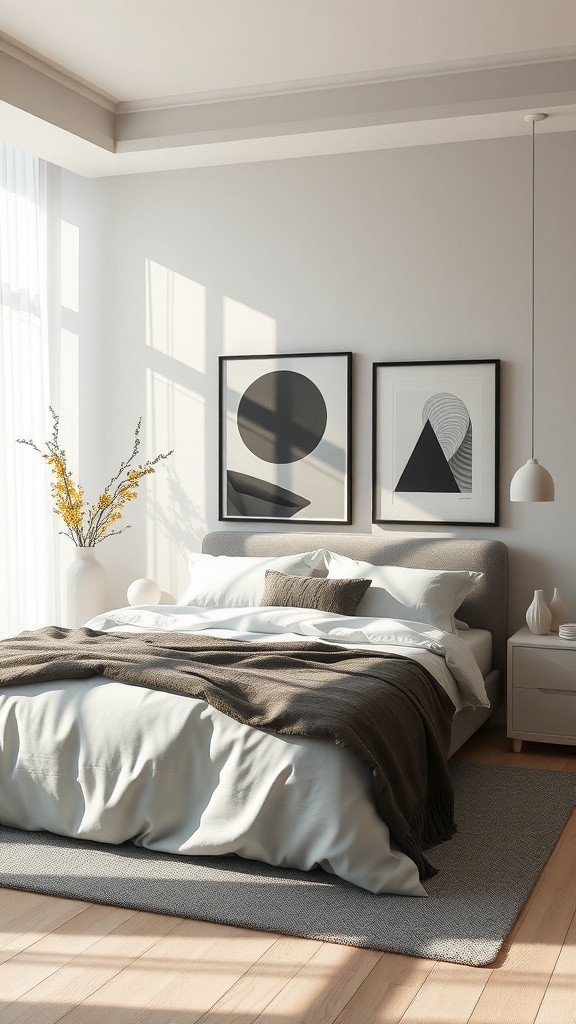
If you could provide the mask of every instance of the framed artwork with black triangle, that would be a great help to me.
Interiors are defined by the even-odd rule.
[[[374,523],[470,525],[498,525],[499,427],[499,393],[500,359],[453,361],[381,362],[373,364],[373,418],[372,519]]]

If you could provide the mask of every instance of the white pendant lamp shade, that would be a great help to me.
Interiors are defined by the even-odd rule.
[[[554,501],[555,495],[555,488],[554,481],[550,473],[535,459],[529,459],[513,476],[510,487],[510,500],[522,502],[539,502]]]
[[[531,293],[531,430],[532,434],[531,457],[513,476],[510,487],[510,500],[517,502],[540,502],[555,501],[555,487],[553,477],[534,457],[534,403],[535,381],[535,332],[534,328],[535,258],[535,122],[544,120],[547,115],[542,113],[534,113],[526,116],[524,120],[532,124],[532,266]]]

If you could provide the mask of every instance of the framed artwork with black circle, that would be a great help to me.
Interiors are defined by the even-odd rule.
[[[351,524],[351,418],[352,352],[220,356],[219,361],[219,520],[224,521],[247,521]]]

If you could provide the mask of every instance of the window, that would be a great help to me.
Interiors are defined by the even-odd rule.
[[[11,146],[0,143],[0,610],[0,636],[54,622],[53,528],[48,473],[44,463],[33,450],[17,443],[18,438],[34,439],[37,444],[43,441],[49,428],[49,352],[46,271],[47,264],[46,167],[44,162]]]

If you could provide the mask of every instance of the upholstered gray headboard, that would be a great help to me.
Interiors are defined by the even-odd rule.
[[[440,538],[413,536],[378,536],[351,534],[218,531],[206,535],[202,544],[203,552],[215,555],[273,556],[323,548],[330,549],[353,558],[379,564],[401,565],[418,568],[443,568],[449,570],[465,569],[483,572],[484,577],[463,604],[459,614],[469,625],[489,630],[493,637],[493,667],[505,672],[508,629],[508,549],[503,542],[492,540]]]

